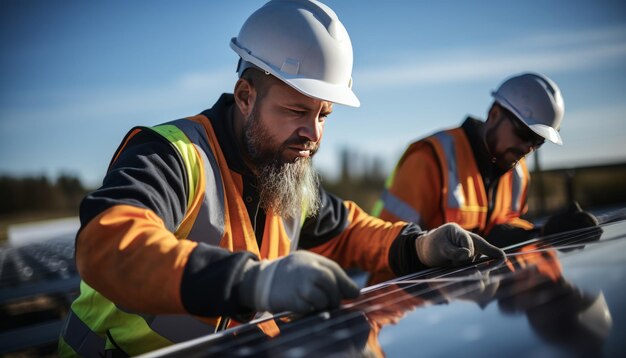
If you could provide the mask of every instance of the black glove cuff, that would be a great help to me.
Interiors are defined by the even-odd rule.
[[[571,202],[569,207],[562,211],[555,214],[549,218],[542,228],[542,236],[545,236],[562,232],[597,226],[599,225],[597,218],[592,214],[581,209],[580,205],[576,202]]]
[[[415,243],[415,240],[424,233],[419,226],[412,224],[407,224],[393,243],[389,251],[389,256],[388,260],[392,270],[396,276],[402,276],[429,268],[418,259]]]
[[[231,316],[252,313],[250,309],[240,304],[239,295],[239,286],[243,278],[244,265],[251,259],[257,260],[254,255],[245,251],[233,253],[221,248],[200,243],[193,251],[189,257],[182,279],[180,291],[182,303],[186,310],[193,315],[213,317],[222,315]]]
[[[497,224],[499,225],[494,225],[490,232],[484,238],[491,244],[501,248],[526,241],[539,235],[539,229],[535,228],[528,230],[508,224]]]

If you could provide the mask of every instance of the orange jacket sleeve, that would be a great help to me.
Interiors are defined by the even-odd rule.
[[[402,222],[390,223],[369,215],[354,203],[346,200],[344,204],[348,211],[348,225],[340,234],[325,243],[310,249],[312,251],[330,258],[336,261],[344,268],[357,267],[369,272],[387,272],[391,271],[389,260],[389,252],[394,241],[400,234],[406,223]]]
[[[84,281],[106,297],[122,307],[144,313],[186,313],[181,301],[180,292],[181,280],[188,257],[198,243],[187,240],[179,240],[165,228],[162,220],[150,210],[126,205],[118,205],[110,208],[94,218],[81,230],[77,238],[76,249],[76,259],[77,267]]]

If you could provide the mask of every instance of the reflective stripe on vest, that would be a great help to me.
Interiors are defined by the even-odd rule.
[[[170,141],[175,140],[179,142],[174,144],[181,153],[189,153],[193,150],[193,155],[183,155],[183,159],[188,167],[190,162],[200,156],[203,164],[202,168],[205,172],[203,176],[205,180],[203,199],[199,211],[191,229],[188,233],[179,233],[182,237],[199,242],[203,242],[211,245],[218,246],[224,233],[224,189],[221,177],[221,173],[216,159],[208,143],[204,129],[200,124],[184,119],[180,119],[164,125],[157,126],[152,129]],[[201,175],[193,169],[188,169],[188,174]],[[177,140],[182,137],[186,137],[183,143]],[[197,185],[198,178],[193,184]]]
[[[381,196],[375,203],[372,211],[372,215],[379,218],[383,209],[387,210],[398,218],[398,220],[417,223],[420,224],[421,216],[413,207],[390,192],[389,189],[393,184],[397,169],[397,163],[396,166],[385,182],[385,187]]]
[[[512,180],[512,191],[511,206],[510,210],[513,212],[521,212],[522,208],[522,196],[523,187],[525,180],[525,174],[523,169],[522,164],[518,163],[515,167],[513,171]]]
[[[391,193],[388,189],[385,189],[381,195],[382,207],[397,217],[400,221],[413,222],[419,224],[421,217],[419,213],[411,206],[404,201],[399,198]],[[380,209],[377,211],[380,212]]]
[[[190,230],[185,232],[180,232],[183,221],[174,235],[179,239],[188,239],[219,246],[224,230],[224,190],[218,165],[212,152],[200,149],[193,141],[207,141],[191,128],[183,132],[173,124],[183,125],[191,121],[179,120],[168,124],[157,126],[151,129],[169,141],[181,156],[187,176],[187,185],[188,191],[187,210],[189,210],[196,197],[204,193],[201,204]],[[97,310],[109,312],[108,317],[124,315],[124,326],[143,326],[142,330],[132,329],[118,330],[114,336],[120,341],[124,341],[123,336],[128,335],[132,336],[131,340],[140,340],[142,345],[140,352],[155,349],[215,332],[215,328],[188,315],[144,315],[128,312],[116,306],[86,284],[81,281],[81,296],[85,297],[92,296],[91,304]],[[64,342],[80,355],[92,356],[104,351],[104,342],[108,342],[106,335],[101,336],[92,330],[80,318],[80,305],[72,305],[71,314],[62,335]],[[157,343],[152,347],[145,347],[146,342]],[[199,187],[203,178],[205,183],[204,189]],[[202,171],[211,171],[210,176]],[[215,209],[209,211],[209,206]],[[136,333],[144,330],[143,334]],[[125,353],[132,354],[132,350]],[[122,347],[126,349],[133,347]],[[82,337],[77,339],[72,337]]]
[[[511,215],[520,215],[523,207],[527,182],[524,158],[511,170],[501,176],[493,199],[488,198],[486,190],[474,158],[471,146],[465,139],[465,134],[462,128],[457,128],[451,130],[439,132],[427,139],[440,148],[438,158],[445,170],[444,174],[447,196],[445,200],[445,222],[453,221],[457,222],[466,229],[476,229],[489,231],[494,224]],[[486,216],[489,200],[494,200],[494,203],[507,201],[510,196],[510,206],[498,208],[496,203],[490,217]],[[463,170],[458,167],[459,160],[468,160],[462,164]]]
[[[446,158],[447,168],[447,177],[448,181],[447,186],[447,207],[450,209],[458,209],[465,204],[465,199],[463,195],[463,189],[459,181],[459,176],[456,157],[456,152],[454,138],[446,132],[438,132],[434,136],[440,143]]]
[[[188,238],[195,241],[204,242],[217,246],[219,245],[219,240],[213,241],[206,236],[221,238],[223,234],[223,227],[224,223],[223,218],[224,206],[223,200],[217,200],[224,198],[224,190],[220,174],[220,169],[209,143],[204,127],[199,123],[185,119],[180,119],[155,128],[165,127],[174,126],[181,130],[194,145],[204,161],[204,170],[212,170],[212,174],[207,172],[204,176],[206,178],[204,199],[198,215],[199,220],[196,220]],[[300,215],[293,218],[283,219],[283,223],[286,233],[289,238],[291,243],[292,251],[297,247],[298,240],[303,223],[306,216],[306,208],[303,207]],[[207,232],[216,234],[207,236]],[[213,208],[210,212],[209,207]],[[214,208],[220,208],[216,211]]]
[[[126,312],[118,308],[114,304],[81,280],[80,289],[80,296],[72,305],[61,334],[62,340],[61,344],[65,343],[78,355],[87,357],[98,356],[107,349],[121,349],[127,354],[133,355],[171,345],[174,341],[167,340],[153,331],[142,317],[136,314]],[[118,347],[108,339],[107,334],[114,336],[117,341],[122,342],[130,336],[137,339],[138,345]],[[66,347],[61,347],[60,353],[72,355]],[[121,328],[119,322],[125,322]]]
[[[62,329],[61,335],[66,344],[70,346],[77,355],[85,357],[100,356],[104,356],[104,349],[106,340],[95,333],[70,309],[67,316]],[[68,327],[71,327],[71,334],[68,334]]]
[[[446,168],[441,168],[447,171],[447,187],[452,189],[447,191],[446,204],[449,209],[459,209],[465,204],[465,200],[462,187],[459,181],[459,174],[455,159],[456,157],[454,138],[446,132],[438,132],[432,136],[437,139],[446,157],[451,159],[446,161]],[[421,213],[414,209],[412,206],[385,189],[381,197],[382,206],[378,203],[374,211],[374,215],[378,215],[383,208],[391,213],[401,220],[420,224],[421,217]],[[393,180],[388,180],[386,184],[387,187],[391,186]],[[392,174],[392,178],[395,173],[395,168]]]
[[[512,216],[519,216],[524,208],[528,178],[528,173],[523,159],[510,171],[501,176],[496,191],[491,199],[494,206],[490,217],[487,217],[489,206],[489,199],[471,147],[462,127],[449,130],[441,131],[410,145],[404,155],[411,152],[428,143],[432,146],[435,158],[439,163],[441,171],[441,202],[424,204],[428,206],[428,215],[433,210],[442,211],[443,217],[427,215],[414,208],[414,203],[404,201],[389,190],[393,185],[397,169],[396,167],[386,181],[385,190],[372,210],[373,215],[379,216],[383,209],[400,220],[415,222],[428,228],[433,228],[447,222],[456,222],[467,229],[488,232],[492,226]],[[415,175],[430,175],[427,173],[415,173]]]

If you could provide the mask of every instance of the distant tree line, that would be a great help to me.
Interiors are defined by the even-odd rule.
[[[626,192],[623,188],[623,184],[626,180],[626,162],[605,164],[597,164],[572,168],[542,170],[536,165],[531,174],[530,188],[528,194],[528,210],[526,217],[532,220],[549,215],[568,206],[569,202],[576,201],[585,209],[599,209],[626,205]],[[341,168],[340,175],[336,180],[323,178],[322,184],[330,192],[344,199],[355,201],[365,212],[370,212],[384,189],[384,184],[388,175],[380,157],[371,156],[346,148],[341,152],[340,163]]]
[[[29,213],[52,212],[74,212],[78,215],[78,207],[81,200],[87,192],[81,182],[77,177],[66,174],[62,174],[55,180],[51,180],[45,176],[16,177],[0,175],[0,215],[8,215]]]
[[[19,177],[0,174],[0,216],[11,216],[25,214],[49,214],[54,217],[58,214],[73,214],[78,215],[78,208],[82,198],[91,190],[83,185],[78,177],[64,173],[55,179],[50,179],[44,175]],[[354,201],[367,211],[371,210],[383,188],[386,175],[384,171],[382,161],[378,158],[373,158],[345,148],[341,153],[341,169],[339,177],[335,179],[322,178],[322,185],[332,193],[342,198]]]
[[[613,205],[626,202],[626,194],[622,184],[626,179],[626,163],[611,164],[567,169],[556,169],[533,173],[529,193],[529,216],[541,216],[565,206],[570,200],[577,200],[584,208]],[[16,177],[0,175],[0,215],[4,216],[16,214],[43,213],[77,214],[80,202],[90,189],[85,188],[77,177],[63,173],[55,181],[44,176]],[[385,181],[388,175],[385,170],[382,159],[345,148],[341,153],[340,174],[336,179],[322,177],[322,185],[330,192],[344,199],[354,201],[365,211],[370,212],[383,190]]]
[[[371,212],[372,208],[382,192],[387,175],[381,158],[364,154],[357,151],[346,148],[341,151],[340,158],[340,175],[335,181],[327,178],[322,178],[322,184],[325,189],[343,199],[353,201],[358,204],[361,208],[367,212]]]

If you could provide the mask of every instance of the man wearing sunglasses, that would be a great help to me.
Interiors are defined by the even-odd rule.
[[[386,184],[385,191],[373,210],[375,215],[387,220],[400,220],[418,223],[422,228],[433,229],[447,222],[456,222],[464,228],[485,237],[493,244],[502,247],[530,238],[534,233],[532,224],[520,217],[526,210],[526,200],[529,181],[529,174],[524,158],[537,149],[547,140],[558,145],[563,144],[559,132],[564,112],[564,103],[558,86],[546,76],[535,73],[522,73],[506,79],[492,95],[494,99],[485,122],[472,118],[467,118],[460,127],[441,131],[411,144],[401,158]]]

